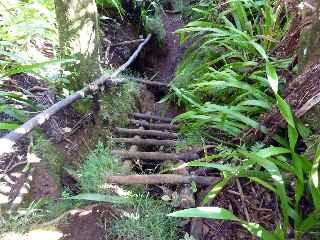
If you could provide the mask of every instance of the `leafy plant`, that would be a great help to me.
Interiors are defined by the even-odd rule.
[[[134,4],[136,8],[140,9],[140,21],[144,29],[147,33],[152,33],[157,39],[157,40],[161,42],[165,38],[166,32],[163,25],[161,17],[161,8],[162,8],[161,4],[159,0],[153,0],[149,2],[146,1],[136,0]]]
[[[126,12],[125,11],[122,5],[122,1],[120,0],[96,0],[96,3],[103,8],[114,8],[116,9],[118,13],[121,17],[125,15]]]
[[[23,208],[20,209],[16,212],[12,212],[10,215],[6,214],[1,214],[0,217],[0,237],[5,233],[9,232],[13,232],[22,233],[26,231],[31,224],[35,224],[38,223],[44,219],[45,215],[44,211],[39,208],[39,206],[40,202],[31,202],[28,207],[23,209]]]
[[[86,160],[81,168],[78,173],[79,175],[79,182],[81,186],[82,192],[87,193],[104,193],[109,192],[108,187],[106,184],[106,178],[108,175],[120,172],[121,166],[119,162],[119,158],[111,154],[110,150],[106,147],[103,143],[99,142],[96,148],[91,152],[89,154]]]
[[[0,125],[0,130],[10,130],[15,128],[21,123],[25,121],[35,113],[44,108],[39,104],[35,95],[30,92],[26,87],[13,84],[10,80],[10,77],[20,73],[29,74],[43,80],[56,83],[56,80],[61,80],[60,65],[69,62],[74,62],[74,59],[52,59],[55,55],[55,48],[58,41],[53,1],[46,1],[42,0],[32,1],[16,1],[14,2],[3,0],[0,5],[0,13],[1,17],[0,22],[0,76],[1,80],[0,85],[0,111],[3,115]]]
[[[278,93],[278,77],[274,68],[267,61],[267,69],[268,81],[276,97],[278,107],[283,117],[288,122],[288,141],[281,141],[282,147],[272,147],[262,148],[261,150],[249,151],[241,149],[228,154],[242,160],[240,164],[235,166],[213,163],[207,162],[219,156],[213,155],[203,160],[195,161],[185,164],[187,166],[213,168],[219,170],[223,173],[223,178],[219,183],[214,186],[204,200],[205,205],[209,199],[215,198],[221,189],[229,183],[232,178],[237,177],[246,177],[276,194],[280,202],[280,206],[282,213],[282,221],[273,232],[267,231],[255,223],[249,223],[235,216],[230,212],[224,209],[208,207],[184,210],[170,214],[170,216],[179,217],[201,217],[237,221],[254,235],[263,239],[286,239],[290,222],[293,221],[293,227],[296,239],[300,239],[307,233],[320,223],[320,218],[319,206],[320,202],[319,173],[320,153],[320,144],[318,147],[312,163],[303,155],[296,152],[296,146],[301,128],[298,128],[289,105],[281,97]],[[305,199],[311,203],[307,212],[301,204],[302,199]],[[294,195],[292,199],[290,193],[293,189]],[[290,182],[294,182],[294,186],[290,187]]]
[[[114,223],[113,228],[113,234],[120,238],[133,239],[167,240],[176,239],[176,231],[177,221],[173,219],[166,216],[170,211],[170,206],[163,202],[154,200],[147,196],[141,195],[134,198],[132,203],[128,207],[128,212]]]
[[[128,113],[132,112],[136,110],[136,98],[138,95],[138,86],[134,82],[130,82],[119,86],[113,87],[109,89],[107,93],[102,96],[101,107],[101,113],[102,119],[110,124],[116,124],[119,126],[126,126],[128,123]]]
[[[271,67],[279,69],[286,67],[290,60],[279,60],[268,57],[268,51],[272,49],[285,32],[287,21],[283,22],[279,17],[279,9],[273,9],[267,1],[261,2],[247,1],[231,1],[221,6],[215,3],[200,4],[193,9],[198,13],[198,18],[177,31],[180,35],[183,43],[192,39],[192,43],[189,48],[182,63],[176,72],[175,77],[171,85],[171,92],[166,98],[175,101],[186,108],[186,112],[178,116],[175,120],[189,126],[182,131],[193,129],[205,131],[218,129],[236,137],[244,128],[251,127],[265,131],[255,120],[255,117],[269,109],[275,100],[270,93],[265,70]],[[221,8],[221,11],[215,10]],[[282,31],[278,31],[281,27]]]

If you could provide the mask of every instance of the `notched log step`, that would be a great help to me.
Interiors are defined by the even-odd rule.
[[[207,185],[205,186],[211,185],[219,181],[221,179],[217,177],[199,176],[186,176],[175,174],[152,174],[150,175],[120,175],[108,176],[106,180],[107,180],[108,183],[119,184],[129,185],[138,184],[189,184],[194,181],[196,183],[200,185]]]
[[[127,143],[129,144],[151,146],[149,145],[158,146],[174,146],[176,145],[176,141],[172,140],[164,140],[150,139],[146,139],[128,138],[112,138],[112,140],[116,142]]]
[[[173,130],[177,130],[177,126],[171,124],[163,123],[151,123],[144,120],[141,120],[129,119],[129,123],[145,127],[145,128],[152,129],[162,130],[164,129]]]
[[[138,113],[131,113],[133,114],[129,114],[133,117],[138,119],[151,120],[167,123],[171,123],[173,119],[171,118],[157,116],[148,114]]]
[[[187,161],[194,160],[199,158],[198,154],[193,152],[189,153],[178,154],[172,153],[152,152],[130,152],[122,150],[113,150],[111,153],[119,156],[123,159],[130,159],[135,160],[133,159],[138,159],[146,161],[175,161],[182,160]]]
[[[133,135],[137,135],[145,137],[145,136],[150,137],[158,137],[164,139],[175,139],[177,138],[177,134],[175,133],[161,131],[153,130],[149,130],[131,129],[115,127],[115,131],[122,134]]]

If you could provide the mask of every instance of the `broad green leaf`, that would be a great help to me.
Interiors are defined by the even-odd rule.
[[[276,95],[278,92],[278,76],[275,69],[272,64],[268,61],[267,60],[266,67],[267,78],[270,86]]]
[[[290,147],[291,151],[293,152],[295,151],[295,147],[298,139],[298,133],[295,127],[293,127],[290,125],[288,125],[288,135]]]
[[[270,147],[259,150],[256,154],[260,157],[263,158],[268,158],[273,156],[278,155],[289,153],[290,153],[290,150],[286,149],[287,148],[277,147],[272,146]]]
[[[268,61],[268,57],[266,53],[264,48],[259,44],[252,40],[248,42],[256,49],[256,50],[262,57],[263,58],[267,61]],[[268,76],[269,78],[269,75],[270,71],[269,73],[267,69]],[[272,77],[275,77],[274,73],[271,74],[273,74]],[[268,69],[272,71],[274,70],[272,69]],[[270,62],[267,62],[267,66],[268,64]],[[266,67],[268,68],[271,66],[267,67],[269,66]]]
[[[255,106],[263,108],[267,110],[270,110],[271,109],[271,105],[268,101],[254,100],[246,100],[241,102],[237,105],[240,105]]]
[[[310,175],[313,185],[317,188],[319,187],[319,173],[320,157],[320,144],[319,144],[316,151],[314,158],[312,167]]]
[[[205,205],[206,204],[211,200],[215,198],[221,191],[230,181],[232,177],[233,176],[228,175],[226,176],[224,176],[224,178],[213,186],[213,187],[205,197],[202,203]]]
[[[19,124],[7,122],[0,122],[0,130],[13,130],[17,128],[18,126],[19,128]]]
[[[168,216],[175,217],[179,217],[188,218],[192,217],[201,218],[215,219],[220,220],[227,220],[240,222],[242,226],[246,228],[249,232],[256,236],[261,238],[263,240],[274,240],[274,237],[272,233],[266,230],[261,226],[258,224],[254,223],[250,223],[240,219],[237,217],[231,212],[225,209],[217,207],[199,207],[197,208],[192,208],[178,211],[168,214]]]
[[[296,210],[299,206],[299,204],[304,192],[304,181],[303,168],[303,164],[302,160],[299,156],[299,155],[294,152],[292,152],[292,157],[294,169],[295,169],[296,177],[295,194],[295,204]]]
[[[216,207],[199,207],[197,208],[192,208],[178,211],[168,214],[168,216],[175,217],[182,217],[187,218],[191,217],[215,219],[221,220],[225,220],[240,221],[240,219],[234,215],[234,214],[229,211],[222,208]]]
[[[294,120],[290,106],[286,103],[286,101],[281,98],[280,95],[276,94],[275,95],[277,100],[277,104],[282,115],[287,122],[291,127],[295,128],[295,124]]]
[[[262,158],[256,154],[242,151],[250,159],[251,159],[255,161],[260,165],[266,169],[266,170],[270,175],[273,180],[276,187],[276,192],[280,200],[280,204],[283,215],[284,231],[286,232],[289,222],[289,210],[290,208],[289,203],[289,199],[286,192],[286,188],[285,183],[281,174],[277,166],[271,161],[266,158]]]
[[[313,164],[310,172],[309,183],[311,193],[315,209],[320,209],[320,196],[319,177],[319,173],[320,155],[320,144],[319,144],[316,151],[314,158]]]
[[[33,70],[48,66],[49,65],[56,64],[60,64],[73,62],[77,61],[74,59],[55,59],[57,60],[52,60],[39,63],[29,64],[24,65],[20,65],[16,67],[6,71],[2,74],[5,76],[9,76],[20,73],[25,72],[29,72]]]
[[[304,124],[301,120],[297,119],[296,118],[295,124],[296,122],[296,127],[299,133],[303,139],[304,140],[305,140],[312,134],[312,130],[306,126]]]
[[[319,224],[320,220],[320,212],[319,208],[308,215],[306,219],[304,219],[299,227],[298,232],[299,236],[302,236],[303,234],[308,232],[314,228],[315,226]]]

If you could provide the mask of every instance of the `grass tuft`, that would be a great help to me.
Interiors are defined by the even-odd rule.
[[[121,166],[119,162],[119,158],[111,154],[110,150],[102,143],[100,141],[97,145],[96,149],[91,152],[88,156],[85,162],[79,171],[80,181],[82,192],[91,192],[104,193],[108,192],[108,188],[105,183],[105,177],[113,173],[121,172]]]
[[[137,239],[160,240],[171,240],[176,239],[176,229],[177,223],[176,219],[170,218],[166,216],[172,210],[170,206],[163,202],[154,200],[147,196],[141,195],[134,199],[133,200],[132,208],[129,213],[124,216],[120,219],[115,221],[112,233],[117,237],[121,239],[125,239],[132,240]]]

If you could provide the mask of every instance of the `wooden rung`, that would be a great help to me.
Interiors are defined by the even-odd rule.
[[[177,154],[173,153],[153,152],[132,152],[121,150],[114,150],[113,149],[112,154],[120,156],[123,159],[131,159],[133,160],[138,159],[146,161],[175,161],[182,160],[187,161],[194,160],[199,158],[198,154],[193,152],[189,153]]]
[[[171,124],[163,123],[150,123],[144,120],[141,120],[129,119],[129,123],[145,127],[151,129],[155,129],[159,130],[161,129],[176,130],[177,128],[177,126]]]
[[[129,114],[132,116],[139,119],[149,120],[153,120],[161,122],[170,123],[174,119],[170,118],[157,116],[148,114],[138,113],[131,113],[133,114]]]
[[[133,135],[145,136],[152,137],[157,137],[165,139],[175,139],[177,138],[177,134],[175,133],[161,131],[153,130],[145,130],[135,129],[119,128],[117,127],[116,126],[115,131],[122,134]]]
[[[118,142],[131,144],[138,145],[147,145],[164,146],[174,146],[176,145],[176,141],[172,140],[166,140],[150,139],[146,139],[128,138],[112,138],[112,140]]]
[[[108,176],[106,179],[108,183],[121,184],[127,185],[138,184],[189,184],[194,181],[196,183],[202,185],[211,185],[219,181],[221,179],[217,177],[197,176],[187,176],[175,174],[152,174],[150,175],[120,175]]]

